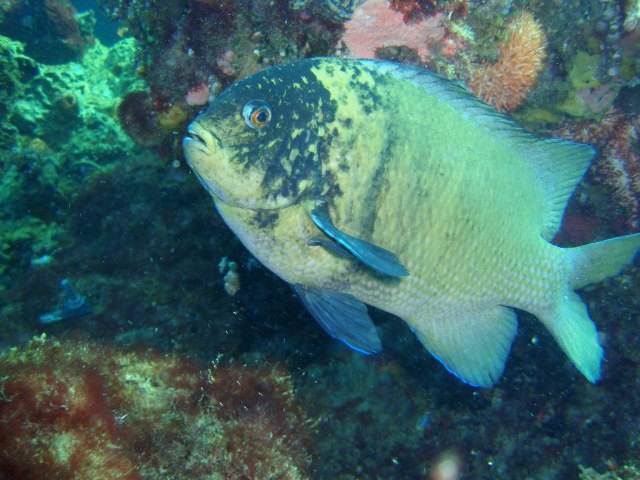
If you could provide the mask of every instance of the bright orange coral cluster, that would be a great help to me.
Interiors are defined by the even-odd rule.
[[[500,54],[497,61],[492,64],[485,64],[473,72],[468,83],[469,88],[478,96],[498,110],[506,112],[515,110],[524,100],[528,92],[533,88],[542,69],[546,55],[546,35],[540,23],[535,19],[531,13],[523,11],[510,22],[506,38],[500,47]]]

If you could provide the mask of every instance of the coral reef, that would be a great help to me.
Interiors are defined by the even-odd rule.
[[[6,119],[11,105],[18,93],[22,91],[23,85],[38,73],[38,65],[30,58],[23,55],[24,45],[19,42],[16,42],[6,37],[0,36],[0,148],[9,148],[15,144],[16,140],[17,131],[13,125],[7,124]]]
[[[438,12],[446,13],[451,17],[464,17],[468,12],[468,4],[466,0],[447,0],[443,1],[433,0],[389,0],[389,8],[403,14],[403,20],[407,23],[419,21],[425,17],[433,16]]]
[[[308,1],[291,3],[280,0],[274,3],[245,0],[234,2],[183,0],[176,2],[165,2],[150,0],[100,0],[101,7],[110,18],[120,21],[138,41],[139,48],[136,54],[140,74],[146,82],[145,95],[141,94],[123,99],[120,115],[124,128],[140,146],[155,148],[170,160],[181,155],[179,145],[173,145],[173,131],[184,131],[188,121],[207,100],[210,95],[236,80],[271,65],[312,55],[327,55],[337,42],[342,26],[342,19],[350,8],[347,2]],[[244,15],[249,9],[252,15]]]
[[[13,478],[50,479],[72,478],[77,479],[117,478],[125,480],[176,478],[189,479],[265,479],[302,480],[308,459],[304,444],[312,425],[295,403],[290,378],[276,366],[256,370],[246,366],[218,365],[201,372],[183,358],[149,352],[128,352],[81,340],[56,341],[40,336],[21,349],[13,349],[0,358],[2,376],[0,386],[0,472]]]
[[[3,131],[9,131],[7,149],[3,151],[0,224],[0,350],[25,340],[44,328],[59,332],[76,327],[121,344],[145,342],[166,349],[197,350],[204,359],[218,351],[234,351],[242,341],[214,334],[220,331],[234,332],[242,322],[236,306],[224,293],[224,280],[214,267],[219,259],[227,255],[246,260],[229,233],[211,213],[211,205],[181,169],[170,168],[156,156],[137,147],[123,131],[116,115],[121,98],[144,88],[135,61],[136,41],[129,37],[108,48],[98,43],[88,50],[80,63],[48,66],[39,64],[20,53],[20,45],[6,41],[11,47],[6,72],[15,88],[7,99]],[[43,327],[37,317],[63,303],[58,288],[60,280],[68,277],[95,307],[92,315]],[[180,108],[168,108],[156,116],[160,132],[168,142],[179,141],[181,134],[176,125],[187,120]],[[211,308],[217,312],[215,321],[208,318]],[[254,308],[262,303],[244,298]],[[212,298],[203,303],[205,290]],[[209,239],[202,241],[204,231]]]
[[[323,452],[331,452],[334,444],[349,445],[349,452],[342,455],[323,455],[324,460],[315,465],[318,478],[332,479],[337,478],[415,478],[417,465],[424,463],[415,461],[422,453],[422,438],[425,426],[432,420],[433,406],[422,390],[409,387],[412,383],[402,366],[392,360],[377,359],[350,353],[334,359],[329,365],[312,365],[307,370],[300,390],[311,413],[321,419],[318,428],[318,434],[314,441],[316,448]]]
[[[58,66],[34,61],[49,49],[0,39],[0,113],[3,135],[0,193],[0,351],[0,421],[0,445],[0,478],[40,478],[26,469],[48,459],[47,478],[92,478],[209,478],[232,479],[301,477],[311,453],[313,479],[383,478],[389,480],[426,479],[451,457],[466,479],[507,480],[518,478],[631,478],[639,457],[640,337],[634,329],[640,302],[638,267],[581,293],[599,329],[606,354],[602,381],[594,386],[576,378],[539,323],[524,315],[504,380],[490,391],[463,386],[435,364],[408,328],[391,316],[371,309],[386,349],[376,357],[361,357],[326,336],[283,283],[257,264],[212,211],[211,202],[184,167],[174,147],[185,125],[207,99],[235,80],[262,67],[311,55],[340,53],[343,24],[361,2],[346,0],[177,0],[101,0],[105,10],[122,22],[121,34],[133,35],[108,48],[87,42],[79,61]],[[549,60],[517,113],[527,124],[593,143],[601,154],[568,212],[559,242],[573,244],[628,232],[637,222],[637,186],[620,175],[636,171],[639,60],[636,0],[624,3],[563,0],[562,16],[555,0],[537,0],[527,6],[545,30]],[[504,0],[482,2],[410,0],[366,1],[379,15],[392,17],[399,32],[437,22],[436,37],[384,44],[381,30],[370,40],[369,55],[426,65],[453,79],[468,80],[474,72],[497,65],[510,29],[504,25],[523,4]],[[67,277],[92,307],[92,314],[44,325],[37,318],[65,302],[58,284]],[[33,341],[29,346],[11,350],[41,332],[56,336],[77,330],[99,340]],[[195,362],[209,363],[220,351],[228,361],[201,371]],[[83,38],[89,38],[90,15],[76,17]],[[310,425],[294,398],[319,422]],[[0,19],[8,7],[25,3],[13,0],[0,7]],[[576,124],[559,130],[569,115]]]
[[[66,208],[89,175],[116,161],[139,153],[121,129],[113,114],[120,95],[137,85],[133,60],[134,41],[130,39],[120,42],[109,49],[99,44],[94,45],[83,58],[82,62],[63,65],[43,65],[24,55],[20,44],[3,39],[0,43],[4,49],[2,76],[7,87],[0,95],[4,96],[1,110],[3,159],[0,169],[2,180],[0,192],[3,208],[0,212],[0,229],[3,233],[0,248],[0,292],[19,285],[25,272],[46,270],[52,258],[61,252],[66,236],[64,230]],[[4,315],[11,302],[2,302]]]
[[[182,0],[175,2],[165,2],[150,0],[100,0],[103,9],[111,18],[122,22],[140,43],[139,59],[143,67],[142,72],[150,88],[150,93],[160,109],[183,103],[188,92],[204,83],[214,90],[267,66],[312,55],[327,55],[338,41],[342,21],[341,16],[335,14],[335,9],[350,2],[291,2],[280,0],[273,2],[242,0],[233,2]]]
[[[129,93],[123,98],[118,107],[118,117],[121,125],[130,137],[139,145],[147,148],[159,146],[164,141],[164,136],[160,128],[158,117],[158,113],[155,107],[153,99],[147,91],[136,91]]]
[[[26,43],[26,54],[42,63],[59,64],[80,59],[87,47],[92,44],[94,39],[90,32],[94,20],[91,15],[80,17],[69,0],[11,0],[3,3],[0,13],[0,34],[7,36]]]
[[[570,62],[567,78],[567,84],[571,87],[562,102],[556,106],[558,111],[576,118],[585,119],[601,119],[603,115],[611,106],[620,91],[621,84],[616,81],[604,81],[600,73],[604,58],[602,54],[592,55],[585,51],[579,50]]]
[[[638,45],[639,28],[627,29],[622,24],[633,25],[633,6],[627,5],[624,13],[611,1],[587,6],[580,0],[564,0],[565,7],[562,16],[552,14],[556,7],[552,0],[544,0],[525,6],[529,10],[517,12],[523,7],[507,1],[473,2],[448,2],[421,0],[368,0],[357,8],[351,20],[346,23],[343,41],[355,57],[376,57],[423,65],[450,79],[465,82],[473,92],[500,110],[511,112],[518,109],[518,118],[530,126],[538,128],[561,123],[566,115],[581,119],[601,119],[626,85],[635,89],[640,68]]]
[[[20,95],[15,98],[7,117],[22,136],[39,138],[55,150],[64,147],[71,160],[89,159],[98,164],[108,163],[130,148],[130,144],[112,115],[119,97],[140,84],[136,77],[132,56],[136,46],[131,38],[109,49],[99,44],[91,48],[79,64],[53,65],[39,65],[39,74],[24,84]],[[101,141],[95,142],[95,131],[100,131]]]
[[[624,3],[624,10],[625,16],[623,26],[625,31],[630,32],[634,31],[637,27],[640,19],[640,3],[636,0],[626,0]]]
[[[590,171],[590,183],[596,186],[601,185],[606,189],[605,196],[612,198],[615,202],[607,202],[610,210],[605,213],[607,223],[622,223],[621,234],[626,230],[637,231],[640,226],[640,119],[637,115],[625,114],[615,109],[606,114],[601,121],[589,120],[566,126],[555,134],[576,141],[590,143],[600,152]],[[620,218],[620,222],[614,222],[615,218]]]
[[[517,113],[520,120],[536,128],[545,127],[554,129],[570,116],[570,120],[601,119],[626,88],[636,89],[640,72],[638,41],[640,33],[637,29],[628,30],[623,26],[628,14],[621,12],[621,2],[608,1],[586,4],[578,0],[564,0],[563,15],[553,15],[552,0],[541,0],[534,13],[543,24],[547,35],[549,60],[539,83],[529,97],[530,101]]]
[[[118,117],[120,124],[124,130],[137,145],[147,148],[156,148],[161,152],[163,147],[169,147],[172,154],[176,150],[171,148],[172,142],[176,140],[176,132],[183,131],[185,125],[193,116],[191,107],[196,104],[189,105],[189,99],[187,98],[187,104],[179,103],[159,106],[148,91],[133,91],[124,96],[118,106]]]
[[[321,16],[332,22],[345,21],[350,19],[356,7],[363,0],[292,0],[290,3],[292,10],[305,12],[306,15],[313,16]]]
[[[439,43],[443,41],[446,32],[442,23],[443,15],[439,14],[426,19],[422,18],[418,21],[406,22],[407,14],[415,19],[416,13],[405,13],[391,9],[388,0],[368,0],[357,8],[352,17],[345,25],[345,31],[342,40],[352,56],[358,58],[375,58],[378,50],[388,47],[404,46],[414,50],[418,55],[421,61],[426,62],[429,57],[431,43]]]
[[[592,468],[588,468],[580,466],[579,480],[636,480],[640,479],[640,469],[633,465],[626,465],[619,467],[612,463],[608,465],[609,469],[610,470],[604,473],[599,473]]]
[[[500,47],[500,53],[496,62],[492,64],[485,64],[481,67],[471,72],[468,84],[469,88],[478,96],[491,105],[502,111],[511,111],[520,106],[527,94],[535,84],[539,74],[543,68],[546,55],[546,37],[542,26],[533,16],[530,12],[524,11],[517,15],[509,24],[505,40]]]

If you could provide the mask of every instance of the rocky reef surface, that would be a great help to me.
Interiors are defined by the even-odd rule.
[[[391,45],[380,34],[371,36],[371,55],[428,66],[451,78],[471,81],[480,69],[490,67],[492,83],[512,70],[511,58],[533,67],[534,81],[512,114],[531,128],[595,144],[601,154],[571,203],[558,243],[573,245],[637,230],[639,68],[637,3],[566,1],[563,16],[549,15],[553,2],[373,1],[205,1],[101,0],[102,9],[121,23],[122,39],[109,48],[93,37],[90,14],[73,12],[66,1],[37,1],[40,29],[49,35],[46,43],[29,34],[24,2],[15,0],[0,7],[0,205],[0,419],[13,419],[0,425],[0,478],[49,478],[50,465],[9,454],[54,452],[60,478],[96,478],[83,462],[94,450],[72,453],[89,428],[69,428],[76,419],[95,424],[94,451],[109,445],[115,457],[94,464],[128,471],[129,478],[268,478],[250,467],[265,458],[257,446],[304,445],[283,451],[302,477],[325,479],[435,479],[446,463],[463,479],[637,479],[640,423],[640,346],[636,328],[640,309],[640,274],[637,267],[581,293],[601,333],[606,355],[602,382],[592,386],[580,378],[538,322],[524,314],[504,379],[493,389],[479,390],[461,384],[425,353],[411,332],[394,317],[373,311],[386,350],[376,357],[362,357],[326,336],[305,311],[291,291],[247,253],[215,213],[211,203],[182,161],[179,145],[186,124],[209,99],[233,81],[266,66],[312,55],[349,55],[349,31],[362,43],[359,9],[368,4],[380,22],[403,34]],[[285,379],[276,393],[278,413],[243,403],[246,394],[260,395],[276,379]],[[226,422],[264,428],[251,446],[230,442]],[[210,362],[222,356],[218,369],[227,398],[206,377]],[[59,287],[64,278],[88,308],[70,310],[68,291]],[[536,49],[521,37],[514,40],[514,24],[538,33]],[[230,470],[214,470],[232,457],[235,450],[245,456]],[[281,409],[294,411],[297,427],[289,431]],[[528,58],[523,52],[541,53],[540,28],[545,32],[544,57]],[[150,451],[152,442],[159,442],[171,456]],[[219,403],[236,406],[221,420]],[[255,386],[254,390],[238,391],[232,381]],[[57,313],[59,321],[43,323],[42,315]],[[526,8],[535,20],[517,20]],[[415,47],[417,33],[431,35]],[[19,402],[21,395],[45,400]],[[245,406],[253,413],[239,421]],[[145,404],[151,394],[158,404]],[[270,478],[294,478],[275,473]]]
[[[200,370],[185,358],[142,351],[125,351],[78,339],[63,341],[48,340],[42,334],[22,349],[15,348],[0,358],[1,379],[0,418],[0,478],[45,479],[119,479],[128,480],[186,478],[214,479],[245,478],[276,478],[284,480],[303,480],[309,459],[305,444],[314,424],[294,402],[291,378],[276,366],[212,365]]]

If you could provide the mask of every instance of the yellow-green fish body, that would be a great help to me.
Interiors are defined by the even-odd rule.
[[[241,81],[222,94],[190,127],[191,136],[185,140],[185,153],[192,168],[213,197],[221,215],[247,247],[266,266],[295,287],[306,307],[328,332],[365,353],[379,350],[379,340],[362,304],[372,305],[401,317],[411,326],[427,349],[451,371],[470,384],[488,386],[499,378],[517,328],[515,307],[538,316],[579,369],[592,382],[599,378],[602,350],[585,306],[572,290],[616,273],[631,260],[640,244],[637,234],[575,249],[562,249],[549,243],[559,227],[566,202],[594,156],[591,147],[558,140],[538,140],[454,84],[421,70],[385,62],[323,58],[274,67]]]

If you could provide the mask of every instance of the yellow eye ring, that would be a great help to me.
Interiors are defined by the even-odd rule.
[[[261,127],[265,125],[269,122],[270,118],[270,110],[263,108],[256,110],[250,115],[251,123],[256,127]]]
[[[250,100],[244,107],[242,113],[245,122],[251,129],[258,129],[262,128],[270,122],[272,117],[271,109],[267,103],[261,100]]]

